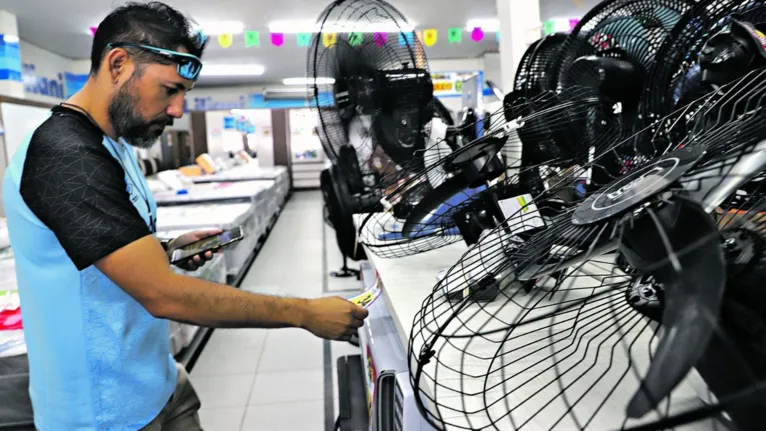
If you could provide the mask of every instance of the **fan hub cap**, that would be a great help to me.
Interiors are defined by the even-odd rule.
[[[693,167],[702,155],[701,149],[693,147],[676,151],[656,160],[637,170],[624,176],[590,197],[576,208],[572,216],[572,222],[576,225],[585,225],[595,223],[612,217],[625,211],[638,206],[653,196],[667,188]]]

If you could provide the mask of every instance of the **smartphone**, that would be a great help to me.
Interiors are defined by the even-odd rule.
[[[244,237],[243,231],[241,227],[237,227],[218,234],[187,245],[174,250],[171,257],[171,263],[176,264],[185,261],[198,255],[203,255],[209,251],[214,252],[224,247],[242,240]]]

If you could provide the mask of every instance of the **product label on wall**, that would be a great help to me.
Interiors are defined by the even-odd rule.
[[[248,96],[244,95],[240,95],[239,97],[227,100],[216,100],[212,97],[195,97],[191,99],[186,99],[184,105],[184,112],[193,111],[220,110],[240,109],[244,109],[248,108],[246,101]]]
[[[87,74],[82,75],[69,73],[60,73],[52,77],[38,76],[35,65],[24,63],[23,68],[22,79],[25,93],[46,96],[62,100],[67,98],[74,94],[81,89],[87,79]]]

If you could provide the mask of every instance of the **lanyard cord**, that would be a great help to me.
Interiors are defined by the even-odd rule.
[[[148,198],[148,194],[143,184],[143,182],[139,188],[138,180],[137,182],[130,171],[122,161],[122,157],[115,146],[115,141],[108,136],[104,135],[108,142],[112,150],[115,154],[118,162],[133,184],[144,201],[148,211],[150,227],[152,233],[156,233],[156,223],[150,203]],[[59,106],[70,107],[85,115],[92,124],[100,130],[101,128],[92,116],[83,108],[77,105],[63,102]]]

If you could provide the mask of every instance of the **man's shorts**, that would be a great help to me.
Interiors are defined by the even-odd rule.
[[[177,363],[178,375],[177,385],[173,394],[168,402],[157,418],[144,428],[142,431],[202,431],[198,412],[202,404],[189,380],[188,373],[182,365]]]

